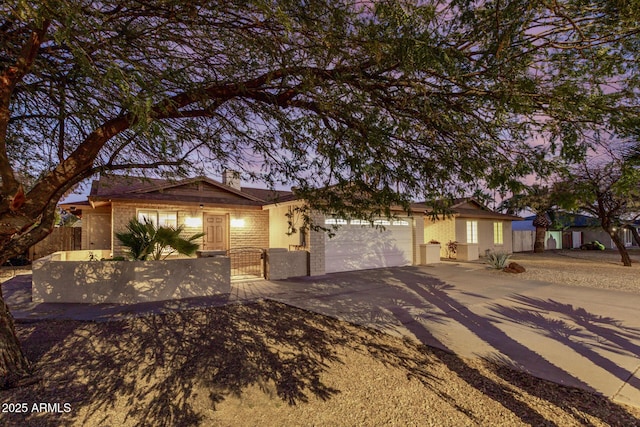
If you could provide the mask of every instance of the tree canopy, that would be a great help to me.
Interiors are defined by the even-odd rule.
[[[0,7],[0,260],[18,254],[50,233],[58,199],[76,184],[100,171],[146,170],[171,176],[234,169],[268,184],[293,184],[312,207],[360,216],[382,213],[392,204],[407,206],[410,200],[448,197],[486,187],[504,190],[528,174],[549,174],[553,155],[576,159],[585,153],[580,135],[590,131],[590,124],[606,124],[621,135],[632,137],[638,128],[639,1],[578,0],[447,1],[379,0],[229,0],[224,2],[168,0],[45,0],[38,2],[5,0]]]
[[[270,184],[291,183],[313,204],[335,211],[373,212],[414,199],[452,196],[481,187],[507,188],[524,175],[549,173],[549,149],[570,158],[582,152],[577,135],[591,123],[605,120],[628,130],[637,111],[638,9],[630,2],[536,1],[484,2],[340,1],[234,1],[224,2],[167,0],[151,2],[132,0],[88,1],[64,0],[32,3],[11,0],[0,5],[0,164],[3,253],[17,252],[47,234],[57,199],[75,184],[100,171],[142,169],[172,175],[235,169]],[[22,184],[27,195],[24,206],[12,212],[10,203]]]

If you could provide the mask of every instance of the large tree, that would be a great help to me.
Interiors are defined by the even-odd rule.
[[[622,238],[622,229],[633,225],[640,216],[640,170],[630,162],[620,159],[612,158],[600,153],[599,155],[571,168],[567,172],[564,180],[556,184],[555,189],[556,193],[565,206],[579,212],[588,214],[600,220],[601,227],[611,238],[619,252],[624,266],[632,266],[630,256]],[[605,162],[603,156],[609,157]]]
[[[291,183],[312,207],[364,216],[384,213],[392,203],[407,206],[411,198],[437,198],[484,186],[503,189],[523,175],[548,172],[545,162],[548,147],[570,157],[576,152],[576,134],[583,124],[615,113],[621,126],[627,125],[626,117],[637,113],[638,2],[540,1],[477,2],[321,0],[230,0],[225,2],[169,0],[44,0],[40,2],[9,0],[0,3],[0,261],[21,252],[50,233],[59,197],[86,178],[103,171],[150,170],[162,174],[216,172],[229,167],[271,184]],[[0,385],[9,385],[29,369],[20,351],[7,307],[0,301]],[[529,145],[534,135],[541,135],[548,144]]]

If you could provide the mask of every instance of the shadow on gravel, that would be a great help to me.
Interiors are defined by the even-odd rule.
[[[84,406],[89,410],[85,418],[121,404],[127,416],[139,421],[136,425],[168,426],[197,425],[202,419],[194,405],[196,389],[207,391],[211,410],[228,395],[241,395],[246,386],[257,385],[290,404],[306,402],[311,395],[325,400],[340,392],[323,384],[320,377],[327,364],[338,360],[334,347],[348,343],[349,333],[336,329],[334,320],[275,303],[254,303],[149,316],[102,323],[68,321],[50,322],[60,333],[57,340],[41,341],[47,331],[38,331],[39,323],[24,324],[21,337],[29,358],[37,362],[36,375],[43,377],[39,383],[26,388],[0,392],[0,401],[59,402],[58,390],[64,390],[64,395],[71,399],[72,412],[62,415],[67,421],[82,422],[77,415]],[[60,425],[61,419],[58,415],[31,413],[27,416],[0,414],[4,425]]]
[[[487,420],[463,399],[447,394],[447,386],[429,366],[443,364],[473,388],[483,393],[514,414],[525,424],[556,426],[533,407],[526,395],[532,395],[547,402],[544,406],[566,413],[579,423],[584,421],[576,412],[585,413],[605,424],[613,417],[621,421],[618,425],[634,425],[637,420],[623,408],[602,397],[577,389],[558,393],[558,387],[497,365],[492,373],[453,354],[408,342],[397,346],[379,338],[381,333],[366,329],[357,329],[349,324],[273,301],[208,308],[195,308],[110,322],[48,321],[20,325],[19,333],[28,357],[34,362],[38,382],[23,388],[0,392],[0,402],[61,402],[60,392],[73,409],[68,413],[0,414],[0,425],[32,426],[85,425],[116,425],[122,420],[98,419],[106,413],[119,413],[126,422],[141,426],[181,426],[202,425],[204,410],[212,410],[229,396],[242,396],[246,389],[255,385],[268,395],[294,406],[315,399],[340,399],[340,391],[324,383],[321,375],[334,363],[349,363],[338,355],[341,347],[368,354],[388,366],[402,369],[408,377],[419,381],[476,425],[487,425]],[[379,274],[404,283],[406,287],[393,286],[393,302],[378,300],[360,301],[360,306],[346,293],[341,302],[320,300],[308,301],[314,304],[331,304],[331,309],[376,324],[414,318],[416,306],[454,312],[455,319],[498,349],[523,351],[527,357],[536,357],[535,353],[500,333],[491,319],[481,317],[468,310],[451,296],[453,287],[415,269],[403,269]],[[423,324],[436,321],[436,317],[428,316],[404,325],[425,343],[438,341]]]

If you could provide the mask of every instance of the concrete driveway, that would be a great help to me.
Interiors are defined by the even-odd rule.
[[[603,394],[618,402],[640,407],[640,294],[571,287],[532,281],[490,270],[481,264],[443,263],[434,266],[393,268],[334,274],[279,281],[258,281],[232,284],[232,294],[228,296],[132,305],[30,304],[30,276],[19,276],[3,285],[3,293],[17,319],[65,318],[92,320],[106,320],[123,316],[193,308],[267,298],[400,336],[409,337],[428,345],[450,351],[465,357],[478,357],[508,365],[541,378]]]
[[[640,407],[640,295],[636,294],[555,285],[541,282],[519,280],[517,276],[489,270],[484,265],[443,263],[434,266],[394,268],[333,274],[318,278],[307,278],[274,282],[253,282],[234,285],[234,299],[268,298],[396,335],[414,338],[427,345],[450,351],[464,357],[478,357],[512,366],[538,377],[604,394],[616,401]]]

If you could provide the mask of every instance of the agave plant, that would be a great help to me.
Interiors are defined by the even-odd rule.
[[[129,257],[135,260],[145,260],[150,257],[155,260],[163,259],[175,253],[191,256],[198,248],[198,244],[193,241],[205,235],[203,233],[199,233],[186,238],[180,236],[184,230],[183,226],[175,227],[161,226],[157,227],[145,217],[142,222],[134,218],[128,223],[127,228],[128,232],[122,233],[116,233],[116,236],[124,246],[128,247],[128,253]]]
[[[490,252],[487,256],[486,262],[493,268],[500,270],[504,269],[507,265],[511,257],[511,254],[503,252]]]

